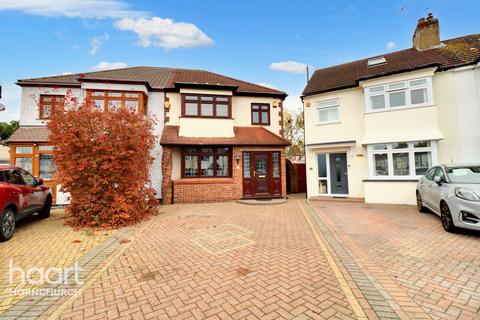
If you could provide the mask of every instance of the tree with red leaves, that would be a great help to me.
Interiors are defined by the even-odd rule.
[[[121,108],[107,112],[100,111],[86,103],[79,103],[70,93],[66,96],[65,107],[53,110],[48,126],[51,142],[54,146],[54,157],[56,165],[56,175],[62,191],[70,194],[70,204],[66,209],[67,223],[77,227],[95,227],[106,228],[117,227],[135,223],[149,217],[157,211],[153,190],[147,187],[149,180],[149,170],[153,160],[149,153],[156,141],[152,132],[154,121],[149,117]]]

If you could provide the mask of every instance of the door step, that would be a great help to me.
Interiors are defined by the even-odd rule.
[[[242,199],[235,201],[238,203],[249,205],[274,205],[283,204],[287,202],[288,201],[284,198],[265,198],[261,199]]]

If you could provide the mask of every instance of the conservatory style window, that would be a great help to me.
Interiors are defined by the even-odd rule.
[[[385,178],[389,179],[393,178],[400,179],[417,178],[425,174],[428,169],[436,162],[435,147],[435,142],[431,141],[417,141],[413,142],[404,142],[384,144],[374,144],[368,146],[368,156],[369,162],[370,178],[379,179]]]
[[[376,86],[369,87],[365,89],[366,104],[368,112],[391,110],[410,107],[424,106],[433,104],[431,78],[421,78],[412,80],[399,82]]]

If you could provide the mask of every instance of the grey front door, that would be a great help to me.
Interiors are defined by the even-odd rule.
[[[335,194],[348,195],[348,177],[346,153],[332,153],[329,155],[330,161],[330,175],[331,193]]]

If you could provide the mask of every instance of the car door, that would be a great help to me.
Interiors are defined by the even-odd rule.
[[[441,181],[440,185],[434,181],[433,181],[432,185],[430,189],[431,190],[430,201],[430,205],[429,205],[432,210],[438,213],[440,212],[440,202],[442,198],[442,196],[443,190],[447,187],[444,185],[446,182],[446,176],[444,171],[442,167],[437,167],[437,168],[434,175],[434,180],[435,178],[436,177],[440,177]]]
[[[18,171],[22,178],[25,183],[25,187],[29,190],[30,194],[29,200],[30,206],[31,209],[35,210],[41,208],[43,205],[43,190],[41,186],[42,185],[39,185],[37,181],[31,174],[24,170],[18,170]]]
[[[33,208],[33,195],[31,191],[31,188],[27,186],[18,170],[11,170],[8,183],[15,188],[15,190],[18,194],[18,200],[19,210],[21,214],[29,213]]]
[[[437,169],[437,167],[433,167],[426,173],[425,177],[422,177],[420,181],[422,182],[420,187],[419,190],[421,198],[425,206],[431,207],[431,203],[433,203],[432,196],[433,198],[432,190],[432,186],[435,182],[434,183],[433,178]]]

